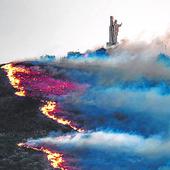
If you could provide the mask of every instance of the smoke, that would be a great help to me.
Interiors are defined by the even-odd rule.
[[[90,132],[78,134],[74,134],[56,137],[51,137],[43,138],[39,140],[31,140],[26,143],[30,146],[39,147],[44,146],[48,148],[52,148],[57,151],[60,150],[62,153],[63,149],[66,156],[66,158],[68,164],[70,159],[69,155],[72,155],[75,160],[81,168],[82,169],[100,169],[112,167],[115,169],[117,168],[120,169],[147,169],[149,163],[150,170],[157,169],[162,166],[168,161],[170,154],[170,150],[168,149],[170,146],[170,140],[168,139],[164,141],[160,136],[154,136],[147,138],[138,135],[134,135],[125,133],[117,133],[111,132],[100,131],[96,132]]]
[[[74,147],[78,150],[84,148],[82,149],[93,148],[99,150],[119,150],[124,152],[136,154],[145,156],[146,157],[155,158],[165,155],[169,156],[170,154],[170,148],[169,150],[170,143],[170,139],[162,140],[161,136],[154,136],[146,138],[142,137],[144,136],[130,134],[126,133],[118,133],[112,132],[98,131],[96,132],[91,132],[71,134],[66,135],[57,137],[50,137],[42,138],[38,140],[29,140],[27,144],[32,145],[56,145],[54,146],[61,148],[59,149],[64,148],[67,150],[72,150],[72,147]]]
[[[60,151],[65,155],[65,159],[69,164],[69,160],[75,159],[76,164],[75,167],[86,170],[87,169],[100,170],[98,169],[129,170],[135,169],[140,170],[165,170],[170,169],[170,149],[170,123],[169,125],[170,115],[169,105],[170,99],[170,48],[169,33],[161,38],[155,38],[151,43],[141,42],[130,42],[126,40],[122,41],[117,47],[108,49],[103,48],[93,51],[87,51],[86,53],[72,52],[63,58],[47,64],[43,61],[32,62],[32,67],[35,72],[35,66],[39,71],[38,77],[31,78],[31,84],[25,77],[23,85],[25,90],[29,89],[30,94],[33,92],[38,96],[40,90],[43,94],[39,95],[41,99],[47,98],[60,104],[61,113],[49,113],[54,116],[56,115],[75,123],[79,127],[87,131],[84,133],[71,133],[64,135],[48,137],[35,140],[28,140],[26,144],[36,147],[45,146],[53,150]],[[69,83],[60,94],[64,82]],[[45,78],[42,74],[45,73]],[[34,95],[29,96],[34,97]]]
[[[53,66],[47,67],[47,70],[57,77],[59,73],[63,76],[71,81],[81,84],[88,84],[88,87],[82,95],[76,96],[73,94],[68,96],[60,97],[60,101],[62,104],[64,109],[71,113],[70,115],[70,119],[74,119],[77,123],[81,122],[80,126],[90,130],[95,129],[110,129],[119,130],[127,132],[131,132],[146,136],[157,134],[157,133],[166,135],[169,134],[169,121],[170,116],[169,107],[169,95],[170,91],[169,86],[169,78],[170,70],[167,66],[162,57],[169,59],[169,56],[163,54],[159,54],[153,58],[149,58],[129,59],[128,55],[124,56],[125,60],[123,60],[118,57],[116,59],[111,57],[106,59],[100,60],[88,58],[84,62],[84,58],[80,58],[77,62],[77,58],[64,61],[64,63],[55,63],[54,68]],[[132,66],[135,66],[134,70]]]

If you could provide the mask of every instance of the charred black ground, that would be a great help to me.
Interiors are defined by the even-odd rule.
[[[19,97],[14,94],[14,90],[4,72],[1,68],[0,70],[0,170],[40,170],[49,169],[47,170],[53,169],[49,165],[46,157],[41,156],[44,154],[32,151],[25,149],[18,148],[16,144],[27,139],[31,137],[35,138],[46,135],[51,131],[55,130],[56,131],[62,130],[63,132],[69,130],[58,125],[54,122],[41,115],[39,112],[39,101],[28,97]]]

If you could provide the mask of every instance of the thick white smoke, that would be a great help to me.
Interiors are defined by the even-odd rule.
[[[82,170],[90,169],[95,170],[107,169],[116,170],[170,170],[170,126],[169,122],[170,118],[170,112],[169,108],[170,98],[170,33],[163,37],[154,39],[151,43],[141,42],[136,42],[122,41],[118,46],[113,49],[108,49],[109,54],[100,55],[95,51],[90,53],[82,54],[77,59],[77,54],[73,54],[72,59],[65,58],[49,64],[44,64],[43,68],[56,79],[61,78],[84,85],[88,88],[79,95],[72,94],[63,96],[54,96],[53,100],[59,101],[63,107],[67,112],[63,116],[72,121],[87,131],[84,133],[72,133],[54,137],[51,136],[35,140],[32,139],[27,141],[27,145],[36,146],[45,146],[64,153],[76,159]]]
[[[112,152],[119,152],[119,151],[123,152],[132,153],[144,156],[151,158],[155,158],[163,156],[170,156],[170,139],[163,140],[160,136],[156,136],[145,138],[139,135],[135,135],[126,133],[119,133],[100,131],[96,131],[98,132],[92,132],[80,133],[72,134],[56,137],[47,137],[36,140],[28,140],[27,144],[35,146],[42,145],[47,145],[47,146],[51,145],[56,147],[56,151],[59,147],[60,148],[68,150],[72,150],[74,148],[75,150],[88,149],[95,149],[103,151],[109,150],[107,151]]]

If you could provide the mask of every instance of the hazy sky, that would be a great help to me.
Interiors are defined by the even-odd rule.
[[[82,51],[104,45],[108,39],[109,16],[113,14],[118,21],[123,23],[120,33],[119,40],[123,38],[128,38],[133,40],[141,38],[142,39],[149,40],[155,36],[164,34],[170,27],[170,0],[0,0],[0,63],[18,59],[23,59],[27,57],[36,57],[45,54],[62,54],[72,50],[78,50]]]

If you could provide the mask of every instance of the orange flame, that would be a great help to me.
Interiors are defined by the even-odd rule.
[[[48,159],[50,163],[53,168],[60,168],[62,170],[66,170],[68,169],[64,168],[64,165],[63,165],[65,161],[64,162],[63,155],[63,154],[55,152],[43,147],[38,148],[31,146],[29,146],[23,143],[18,143],[20,144],[16,144],[18,145],[16,146],[23,147],[31,149],[38,151],[40,151],[46,154],[47,154],[47,159]]]
[[[56,102],[52,101],[46,101],[46,102],[40,109],[43,114],[49,118],[56,121],[61,124],[70,126],[71,128],[79,132],[84,132],[84,130],[76,127],[76,126],[73,125],[71,121],[62,119],[63,118],[60,118],[53,114],[51,113],[56,113],[57,107],[58,107]]]
[[[24,87],[23,87],[19,84],[21,83],[19,78],[16,77],[16,73],[20,72],[25,73],[29,73],[29,70],[28,70],[24,68],[14,66],[11,64],[7,64],[1,67],[1,68],[5,70],[7,74],[7,78],[8,77],[11,84],[11,85],[18,91],[14,93],[19,96],[25,96],[26,94],[26,90],[25,92]]]

